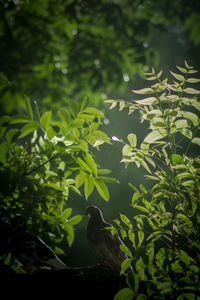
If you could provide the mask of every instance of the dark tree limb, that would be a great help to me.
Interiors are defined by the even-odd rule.
[[[100,265],[95,265],[79,268],[71,268],[55,271],[39,270],[32,274],[17,274],[13,272],[4,272],[3,275],[1,270],[2,285],[5,289],[4,291],[7,296],[19,296],[24,299],[29,299],[29,297],[40,299],[95,299],[112,300],[114,296],[121,288],[126,287],[126,276],[124,275],[120,276],[119,272],[111,271],[108,267]]]

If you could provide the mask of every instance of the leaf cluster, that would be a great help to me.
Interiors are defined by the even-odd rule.
[[[178,72],[170,72],[174,80],[171,84],[167,78],[161,80],[162,72],[156,73],[153,68],[151,73],[146,73],[146,78],[149,82],[156,81],[148,87],[132,91],[138,95],[151,95],[151,96],[129,102],[118,100],[111,100],[105,101],[111,104],[111,109],[119,105],[119,111],[128,106],[129,115],[138,110],[141,123],[147,122],[149,126],[149,131],[139,146],[137,142],[138,138],[136,133],[129,133],[122,149],[122,161],[127,165],[133,163],[138,167],[143,166],[147,172],[146,178],[153,181],[152,188],[148,190],[142,185],[137,187],[130,183],[133,193],[131,205],[136,213],[133,219],[120,215],[120,220],[115,220],[122,238],[128,237],[132,245],[132,250],[122,249],[129,257],[122,263],[121,272],[125,272],[130,264],[134,265],[127,278],[128,288],[120,290],[114,299],[150,299],[165,299],[169,297],[176,299],[199,299],[200,261],[199,251],[200,247],[200,188],[199,172],[200,156],[193,151],[193,145],[199,149],[200,143],[199,133],[200,127],[199,113],[200,107],[198,99],[199,89],[190,86],[200,82],[198,78],[193,76],[197,71],[185,61],[184,67],[177,66]],[[141,287],[141,280],[144,285]]]
[[[84,195],[86,201],[93,191],[95,187],[102,198],[107,201],[109,200],[109,192],[106,182],[118,182],[115,178],[107,176],[111,171],[102,168],[95,162],[91,148],[98,148],[104,143],[111,143],[109,138],[104,132],[99,129],[104,115],[101,111],[93,107],[89,106],[89,100],[86,96],[80,105],[75,102],[68,108],[60,108],[57,113],[55,120],[52,111],[46,111],[41,116],[37,103],[31,103],[26,95],[25,100],[28,115],[4,116],[0,118],[1,127],[0,162],[0,199],[1,227],[2,229],[14,216],[21,215],[27,219],[29,230],[33,233],[39,235],[60,254],[65,253],[56,244],[66,238],[70,247],[74,239],[74,225],[78,224],[82,219],[82,215],[73,215],[72,208],[68,207],[67,202],[68,198],[73,198],[74,193],[80,196]]]

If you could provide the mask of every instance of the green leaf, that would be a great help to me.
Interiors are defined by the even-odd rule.
[[[128,219],[129,218],[124,215],[120,213],[120,217],[123,223],[126,225],[131,229],[132,229],[132,226],[133,228],[131,221]]]
[[[190,83],[195,83],[200,82],[200,79],[194,78],[188,78],[186,81]]]
[[[138,233],[139,245],[138,243],[139,247],[142,243],[144,239],[144,232],[143,231],[139,231]]]
[[[52,127],[49,127],[47,130],[47,135],[50,141],[56,134],[56,133]]]
[[[154,143],[154,142],[167,136],[167,130],[165,129],[161,129],[157,130],[154,130],[147,135],[144,140],[144,142],[149,143],[149,144]]]
[[[85,96],[81,105],[81,111],[83,111],[88,107],[89,103],[89,97],[87,96]]]
[[[91,170],[92,172],[95,176],[96,178],[97,174],[97,166],[92,156],[88,153],[86,153],[86,156],[85,154],[84,159],[88,166]]]
[[[80,165],[82,169],[90,173],[92,173],[92,171],[90,167],[88,167],[88,166],[79,156],[76,160],[76,162]]]
[[[180,71],[183,73],[187,73],[188,72],[187,69],[177,66],[176,66],[179,70]]]
[[[87,200],[90,195],[93,191],[94,187],[94,178],[90,175],[85,174],[84,185],[84,192],[86,200]]]
[[[100,118],[104,118],[104,116],[103,112],[102,112],[99,110],[93,107],[87,107],[84,111],[89,114],[90,114],[94,115]]]
[[[128,258],[126,259],[122,262],[121,267],[120,275],[122,275],[129,267],[130,266],[133,259],[132,258]]]
[[[30,122],[30,119],[28,117],[21,115],[23,116],[19,115],[16,115],[18,116],[12,116],[12,117],[9,123],[12,124],[21,123],[25,123]]]
[[[140,194],[139,192],[135,192],[132,197],[132,206],[136,207],[135,206],[139,198]]]
[[[51,121],[52,111],[48,111],[46,112],[42,115],[40,119],[40,123],[44,130],[47,131],[50,123]]]
[[[129,142],[132,147],[136,147],[137,145],[137,136],[134,134],[132,133],[128,135],[127,138]]]
[[[179,252],[179,256],[181,261],[186,265],[189,265],[191,260],[191,259],[185,251],[181,250],[177,251]]]
[[[189,94],[200,94],[200,91],[192,88],[185,88],[183,91]]]
[[[122,288],[124,289],[119,290],[116,295],[115,294],[114,300],[132,300],[135,295],[135,294],[131,289],[127,288]]]
[[[187,128],[180,128],[179,131],[180,133],[189,139],[192,139],[192,131],[191,131]]]
[[[72,244],[74,240],[74,233],[73,226],[69,224],[66,222],[64,226],[65,230],[67,234],[67,240],[70,247],[71,247]]]
[[[0,146],[0,163],[1,161],[4,165],[6,163],[6,159],[8,151],[9,151],[9,147],[7,143],[2,143]]]
[[[199,119],[197,115],[191,112],[185,111],[180,111],[179,115],[184,117],[185,118],[189,120],[193,123],[194,126],[198,126],[199,122]]]
[[[126,245],[122,244],[121,243],[120,248],[121,250],[126,253],[128,257],[133,258],[132,254],[128,247]]]
[[[170,72],[173,76],[174,77],[178,80],[183,82],[184,80],[185,82],[185,79],[183,75],[177,74],[171,71]]]
[[[183,272],[183,268],[180,266],[178,262],[174,262],[176,263],[172,263],[171,266],[171,270],[176,273],[182,273]]]
[[[66,219],[71,215],[72,209],[73,208],[69,208],[65,209],[62,213],[61,218]]]
[[[196,137],[194,138],[193,138],[191,142],[200,146],[200,138]]]
[[[150,98],[146,98],[141,100],[132,100],[135,102],[140,105],[152,105],[157,103],[158,102],[157,98],[153,97],[148,97]]]
[[[73,217],[69,219],[68,218],[68,222],[67,220],[68,224],[73,225],[75,225],[81,222],[82,218],[82,216],[81,215],[77,215]]]
[[[97,179],[101,180],[105,182],[114,183],[118,183],[119,184],[120,183],[116,178],[110,177],[101,176],[97,176]]]
[[[172,165],[181,164],[183,164],[183,159],[181,155],[177,154],[172,154],[171,157],[171,161]]]
[[[61,109],[58,110],[58,113],[61,119],[64,123],[68,125],[70,122],[70,114],[66,110],[61,108]]]
[[[157,288],[161,290],[167,290],[172,288],[172,284],[171,281],[166,281],[168,282],[163,282],[157,285]]]
[[[30,100],[28,96],[24,95],[25,99],[26,107],[28,112],[31,119],[32,121],[33,119],[33,114]]]
[[[20,134],[20,130],[16,129],[11,129],[7,132],[6,136],[6,140],[9,142],[7,143],[15,143]]]
[[[69,101],[70,112],[72,113],[73,117],[76,117],[77,113],[78,115],[79,109],[79,103],[73,100],[71,101]]]
[[[159,235],[164,235],[163,231],[155,231],[151,234],[150,234],[146,240],[147,241],[148,241]]]
[[[151,171],[148,166],[146,162],[143,160],[141,163],[143,167],[147,170],[147,172],[151,173]]]
[[[105,201],[109,201],[109,191],[107,187],[103,181],[98,179],[95,179],[95,185],[98,191],[98,192]]]
[[[111,106],[109,108],[110,110],[114,108],[115,108],[118,103],[118,100],[106,100],[103,102],[107,103],[111,103]]]
[[[134,209],[135,208],[143,212],[144,213],[150,214],[149,213],[149,209],[148,211],[145,207],[137,205],[134,205]]]
[[[20,138],[22,138],[34,131],[38,128],[38,126],[36,122],[31,122],[27,124],[21,129],[21,133],[19,137]]]
[[[127,278],[126,279],[128,286],[136,293],[137,293],[139,286],[139,278],[138,274],[136,274],[132,269],[128,274]]]
[[[154,89],[150,88],[145,88],[137,90],[133,90],[131,91],[137,94],[151,94],[155,92]]]

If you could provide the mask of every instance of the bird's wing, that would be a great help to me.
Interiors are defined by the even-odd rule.
[[[112,267],[120,270],[121,266],[121,264],[127,257],[125,253],[120,249],[120,245],[124,244],[123,243],[120,238],[118,233],[112,235],[110,230],[104,228],[107,227],[112,227],[112,225],[108,223],[104,223],[103,226],[102,226],[97,229],[93,231],[94,237],[95,237],[92,242],[92,246],[99,255],[103,258],[104,262],[105,262]]]

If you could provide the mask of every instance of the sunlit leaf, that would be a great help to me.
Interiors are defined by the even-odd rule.
[[[134,205],[135,208],[143,212],[144,213],[145,213],[149,214],[149,210],[142,206],[136,205]]]
[[[133,90],[131,91],[137,94],[151,94],[155,92],[154,89],[150,88],[145,88],[137,90]]]
[[[157,98],[153,97],[149,97],[141,100],[132,100],[138,104],[143,105],[152,105],[157,103],[158,102]]]
[[[84,190],[86,201],[90,195],[93,191],[94,187],[94,178],[90,175],[85,174],[84,183]]]
[[[51,121],[52,111],[48,111],[46,112],[41,116],[40,121],[41,126],[43,127],[46,132],[48,128]]]
[[[87,113],[92,114],[100,118],[104,118],[104,116],[103,112],[102,112],[99,110],[93,107],[87,107],[84,111]]]
[[[120,247],[121,250],[126,253],[128,257],[132,258],[133,257],[131,252],[127,246],[123,244],[121,244]]]
[[[120,217],[123,223],[131,229],[132,228],[132,224],[130,220],[129,221],[128,217],[123,214],[120,213]]]
[[[71,215],[72,209],[73,208],[69,208],[65,209],[62,213],[61,218],[66,219]]]
[[[185,88],[184,91],[185,92],[189,94],[200,94],[200,91],[193,88]]]
[[[193,138],[191,142],[200,146],[200,138],[196,137],[194,138]]]
[[[84,157],[84,159],[87,165],[95,176],[97,176],[97,166],[91,154],[87,153],[86,154]]]
[[[105,201],[109,201],[109,191],[107,187],[103,181],[98,179],[95,179],[95,185],[98,191],[98,192]]]
[[[177,154],[173,154],[172,153],[171,158],[172,165],[181,164],[183,164],[183,159],[181,155]]]
[[[144,239],[144,232],[143,231],[139,231],[138,233],[139,245],[138,243],[139,247],[142,243]]]
[[[158,140],[167,136],[167,132],[166,129],[158,129],[160,130],[155,130],[151,132],[145,137],[144,142],[149,143],[153,143]]]
[[[181,81],[185,81],[185,79],[183,75],[177,74],[171,71],[170,72],[173,76],[174,77],[178,80]]]
[[[186,81],[190,83],[195,83],[200,82],[200,79],[196,78],[188,78]]]
[[[177,66],[176,66],[179,70],[180,71],[183,73],[187,73],[188,72],[187,69]]]
[[[58,111],[58,113],[60,117],[65,124],[69,124],[70,120],[70,115],[67,110],[60,108]]]
[[[67,223],[66,223],[64,227],[65,228],[67,240],[70,247],[71,247],[72,244],[74,240],[74,233],[73,226]]]
[[[185,111],[181,110],[179,114],[185,118],[189,120],[193,123],[194,126],[197,126],[199,123],[199,117],[195,114],[193,112]]]
[[[69,219],[68,218],[68,222],[67,220],[68,224],[73,225],[75,225],[81,222],[82,218],[82,216],[81,215],[77,215],[73,217]]]
[[[124,273],[125,271],[126,273],[126,271],[129,267],[130,266],[133,259],[132,258],[129,258],[125,259],[122,263],[121,268],[120,275]]]
[[[27,124],[21,129],[21,133],[19,137],[20,138],[22,138],[29,134],[38,128],[38,126],[36,122],[31,122]]]
[[[136,147],[137,145],[137,136],[134,134],[132,133],[128,135],[127,138],[129,142],[132,147]]]

